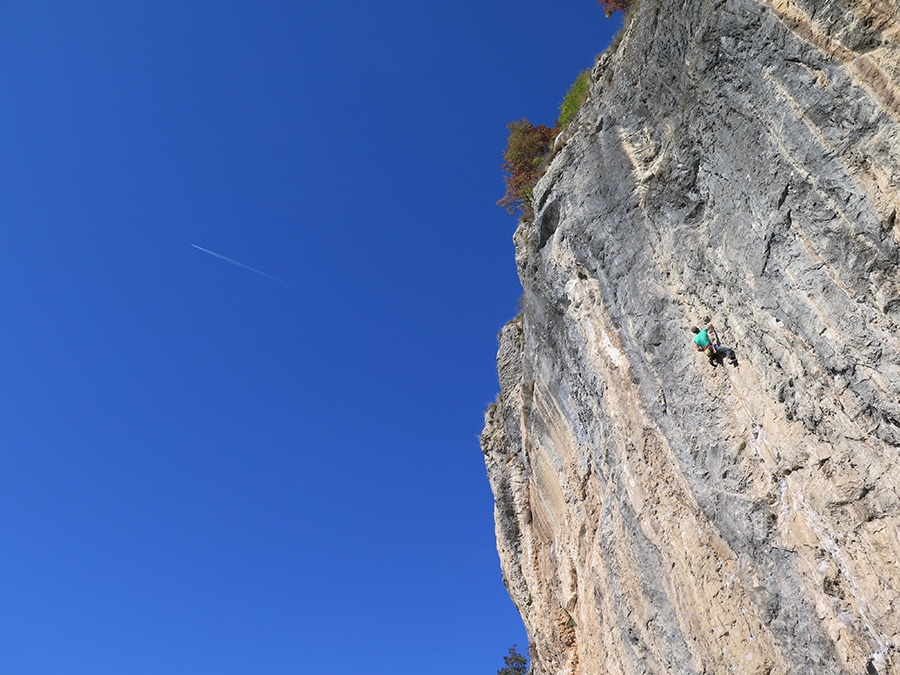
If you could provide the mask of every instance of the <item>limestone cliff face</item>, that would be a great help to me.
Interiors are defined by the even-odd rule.
[[[502,394],[487,413],[482,445],[496,501],[497,540],[506,584],[523,617],[532,643],[534,674],[900,674],[900,222],[900,9],[894,0],[686,0],[674,3],[641,0],[617,49],[602,56],[594,70],[591,95],[535,192],[536,217],[516,231],[517,261],[524,290],[523,313],[503,329],[498,359]],[[741,365],[713,370],[691,344],[690,328],[709,316]]]

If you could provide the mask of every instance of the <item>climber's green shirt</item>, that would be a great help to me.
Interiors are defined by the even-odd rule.
[[[697,333],[693,339],[693,341],[701,350],[705,350],[711,343],[711,341],[708,335],[708,330],[705,328],[698,333]]]

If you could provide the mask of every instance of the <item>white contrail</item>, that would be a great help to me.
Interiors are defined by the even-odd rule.
[[[230,263],[258,274],[277,282],[299,290],[299,288],[295,285],[277,278],[259,270],[217,253],[192,243],[191,246],[201,251]]]

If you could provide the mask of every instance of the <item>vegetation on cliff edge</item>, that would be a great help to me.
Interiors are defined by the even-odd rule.
[[[567,128],[575,116],[578,111],[586,101],[589,93],[591,71],[587,69],[580,72],[569,89],[563,101],[560,105],[560,112],[558,121],[556,126],[561,130]]]
[[[598,0],[598,3],[603,9],[608,19],[617,11],[620,11],[626,14],[630,8],[632,3],[631,0]]]
[[[499,675],[525,675],[527,672],[527,658],[517,652],[517,645],[514,644],[509,650],[509,655],[504,657],[504,661],[507,666],[497,671]]]
[[[525,118],[508,124],[509,134],[502,167],[506,175],[504,179],[506,190],[498,205],[505,207],[511,215],[518,211],[526,220],[534,214],[531,203],[533,189],[549,162],[556,137],[567,128],[587,99],[591,82],[591,70],[583,70],[577,76],[560,105],[559,117],[552,128],[541,125],[534,125]],[[633,0],[598,0],[609,18],[616,11],[628,12]]]
[[[583,70],[578,74],[559,107],[559,117],[552,128],[542,125],[534,125],[525,118],[508,124],[509,134],[502,167],[506,174],[505,179],[506,191],[502,199],[498,201],[498,205],[505,207],[510,214],[515,214],[518,210],[526,219],[532,216],[531,198],[534,186],[543,173],[550,158],[554,141],[559,134],[568,127],[589,95],[591,70]]]
[[[502,199],[498,201],[498,205],[505,207],[511,215],[519,211],[526,217],[530,217],[532,210],[531,204],[533,188],[543,172],[545,158],[548,154],[556,134],[555,130],[543,125],[534,125],[524,118],[508,125],[509,135],[502,168],[505,172],[506,193]]]

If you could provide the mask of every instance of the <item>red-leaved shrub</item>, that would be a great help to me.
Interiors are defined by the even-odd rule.
[[[617,11],[621,11],[625,13],[628,11],[631,5],[631,0],[598,0],[598,4],[603,8],[607,16],[610,17]]]
[[[533,125],[525,118],[508,125],[509,135],[502,168],[508,174],[505,178],[506,192],[498,204],[506,208],[509,213],[514,214],[518,209],[526,218],[532,215],[532,190],[540,175],[543,165],[544,159],[548,154],[555,135],[554,130],[542,125]]]

